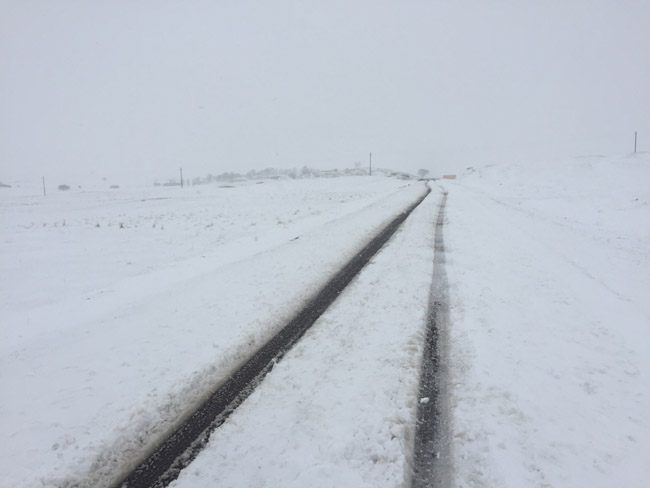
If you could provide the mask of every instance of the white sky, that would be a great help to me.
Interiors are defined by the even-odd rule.
[[[356,160],[366,164],[371,150],[374,165],[414,172],[423,167],[435,174],[458,171],[470,165],[556,156],[632,152],[634,131],[639,130],[639,150],[650,150],[650,0],[446,1],[301,1],[0,0],[0,180],[91,174],[115,179],[175,177],[181,165],[188,177],[270,167],[351,167]]]

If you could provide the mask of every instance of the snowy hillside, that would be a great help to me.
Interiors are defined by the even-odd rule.
[[[650,354],[650,154],[640,154],[610,158],[593,156],[537,165],[507,165],[471,170],[455,181],[443,182],[449,194],[445,239],[451,306],[452,403],[454,427],[454,454],[457,486],[644,487],[650,478]]]

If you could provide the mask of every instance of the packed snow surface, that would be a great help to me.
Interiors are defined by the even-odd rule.
[[[182,189],[162,187],[139,190],[72,191],[40,196],[21,186],[3,190],[0,196],[3,231],[0,256],[2,328],[0,332],[0,450],[0,486],[103,486],[137,461],[137,456],[162,437],[273,333],[382,227],[425,192],[425,185],[382,177],[353,177],[321,180],[279,181],[223,188],[205,186]]]
[[[473,170],[443,185],[449,191],[445,229],[446,265],[450,287],[451,393],[456,487],[647,487],[650,477],[650,233],[650,154],[639,154],[615,158],[585,157],[533,166],[526,164],[497,166]]]

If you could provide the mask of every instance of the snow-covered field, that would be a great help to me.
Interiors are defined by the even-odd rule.
[[[322,180],[281,181],[243,185],[232,188],[205,187],[57,193],[44,198],[21,188],[3,190],[1,196],[2,248],[0,254],[1,289],[0,384],[3,399],[0,405],[0,486],[64,486],[84,478],[83,486],[99,486],[133,463],[134,455],[174,426],[190,406],[198,402],[280,326],[384,224],[426,191],[423,184],[382,177],[352,177]]]
[[[444,236],[450,307],[448,366],[451,415],[453,485],[460,487],[645,487],[650,474],[650,154],[635,155],[500,165],[469,170],[456,180],[433,183],[430,196],[295,347],[272,370],[261,385],[212,436],[208,447],[172,486],[180,488],[216,486],[408,486],[425,315],[433,265],[433,232],[442,190],[448,191]],[[83,479],[82,486],[99,486],[133,461],[128,457],[174,426],[189,404],[195,404],[279,326],[385,223],[425,191],[424,185],[380,177],[279,181],[222,188],[211,186],[58,193],[45,198],[18,188],[1,189],[0,388],[0,486],[62,486]]]
[[[449,192],[445,233],[447,271],[450,285],[452,395],[455,473],[458,486],[515,487],[646,487],[650,482],[650,219],[650,154],[640,154],[613,158],[585,157],[533,166],[528,164],[495,166],[478,170],[443,184]]]

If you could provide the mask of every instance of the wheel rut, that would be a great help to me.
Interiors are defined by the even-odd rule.
[[[445,267],[445,249],[443,235],[443,229],[447,196],[445,191],[440,205],[436,224],[434,264],[427,319],[427,329],[420,378],[419,398],[414,445],[413,473],[411,479],[412,488],[441,487],[450,486],[450,460],[451,454],[450,431],[446,387],[447,366],[448,292],[448,285]]]

